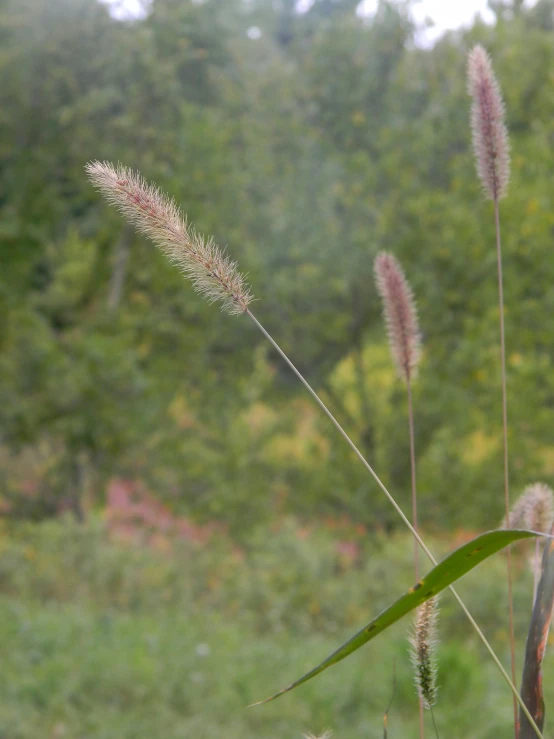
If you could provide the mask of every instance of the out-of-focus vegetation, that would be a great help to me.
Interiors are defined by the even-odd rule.
[[[141,526],[122,531],[115,523],[92,520],[83,527],[65,519],[5,528],[0,532],[0,648],[4,686],[0,703],[0,736],[12,739],[34,739],[38,736],[101,739],[134,739],[138,737],[258,739],[262,737],[301,737],[303,732],[331,729],[342,739],[383,736],[382,716],[391,695],[396,671],[396,692],[389,718],[389,737],[417,737],[417,706],[404,622],[322,676],[274,704],[247,710],[246,706],[285,685],[331,651],[369,618],[391,602],[391,582],[400,592],[412,582],[411,541],[407,535],[369,537],[358,526],[330,519],[305,527],[289,517],[268,531],[252,533],[240,548],[222,532],[206,540],[199,530],[196,538],[171,537]],[[449,593],[442,596],[439,659],[440,699],[434,711],[441,736],[457,739],[497,739],[512,733],[509,692]],[[497,556],[458,584],[465,601],[490,635],[501,658],[508,659],[508,634],[503,620],[494,617],[505,598],[505,558]],[[531,607],[532,579],[523,556],[516,561],[516,611],[520,635],[524,635]],[[431,542],[438,555],[448,553],[456,542],[447,537]],[[554,681],[554,664],[545,660],[545,686]],[[520,662],[524,641],[518,644]]]
[[[513,489],[539,477],[552,482],[554,463],[552,343],[554,306],[552,148],[554,41],[552,0],[497,9],[497,24],[447,36],[432,49],[416,48],[407,6],[383,2],[374,18],[357,17],[354,2],[317,0],[306,14],[295,13],[294,2],[211,0],[205,2],[154,0],[145,18],[119,23],[95,0],[4,0],[0,5],[0,311],[0,390],[1,494],[15,515],[41,517],[70,506],[78,516],[102,503],[108,480],[116,475],[139,481],[176,510],[198,518],[225,521],[240,537],[254,522],[266,525],[278,515],[349,514],[373,528],[398,524],[391,509],[288,372],[247,322],[204,305],[150,244],[132,232],[98,198],[82,174],[89,158],[119,160],[141,171],[177,198],[199,229],[215,236],[249,273],[258,301],[255,311],[327,400],[403,504],[408,501],[409,473],[404,397],[387,354],[371,272],[373,255],[384,246],[400,257],[417,294],[426,353],[415,396],[422,526],[495,526],[502,513],[495,259],[490,209],[480,196],[471,155],[464,70],[467,46],[482,41],[490,51],[506,98],[513,153],[513,182],[502,210],[505,269]]]

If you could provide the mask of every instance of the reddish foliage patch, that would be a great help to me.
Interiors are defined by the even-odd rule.
[[[336,543],[336,550],[344,564],[352,565],[357,561],[360,555],[360,546],[356,542],[341,540]]]
[[[130,540],[147,536],[149,545],[162,550],[167,549],[172,538],[183,538],[200,543],[206,543],[221,526],[211,524],[203,526],[192,523],[188,518],[174,515],[169,508],[150,495],[139,482],[127,479],[113,479],[107,489],[106,519],[109,530],[119,538]]]

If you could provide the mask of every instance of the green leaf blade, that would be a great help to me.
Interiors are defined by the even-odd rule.
[[[318,665],[297,680],[268,698],[251,705],[258,706],[273,700],[301,685],[351,654],[395,623],[401,618],[472,570],[483,561],[515,541],[543,535],[532,531],[502,529],[482,534],[456,550],[441,562],[397,600]]]

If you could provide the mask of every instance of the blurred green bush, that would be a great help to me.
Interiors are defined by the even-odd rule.
[[[12,739],[33,739],[37,736],[138,739],[156,736],[246,739],[301,736],[303,732],[334,728],[336,737],[382,736],[382,714],[392,689],[393,669],[397,674],[397,694],[390,717],[390,736],[417,737],[415,698],[404,623],[303,688],[273,704],[246,711],[245,706],[284,685],[325,656],[411,584],[411,542],[407,536],[370,536],[345,521],[321,521],[306,525],[288,517],[271,530],[257,529],[240,548],[227,534],[216,531],[208,541],[173,540],[119,540],[99,518],[82,527],[69,520],[5,526],[0,530],[0,651],[2,655],[4,689],[0,698],[0,736]],[[441,606],[439,662],[440,695],[436,715],[442,735],[458,739],[491,739],[509,732],[511,703],[507,690],[454,602],[445,594]],[[499,555],[459,582],[463,597],[501,656],[508,656],[506,621],[497,604],[504,601],[504,559]],[[532,579],[526,565],[526,552],[520,549],[516,557],[516,610],[519,636],[523,639],[530,609]],[[547,661],[545,667],[546,698],[552,692],[554,670]],[[447,553],[453,544],[446,539],[431,541],[436,554]],[[481,717],[475,730],[474,716]]]

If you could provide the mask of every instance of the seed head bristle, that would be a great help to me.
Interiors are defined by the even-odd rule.
[[[109,163],[96,161],[86,165],[86,172],[93,185],[140,231],[151,239],[180,271],[191,280],[196,290],[211,302],[221,300],[223,309],[230,314],[242,314],[253,299],[243,275],[239,272],[236,264],[210,238],[206,239],[187,222],[173,200],[161,192],[156,186],[146,183],[140,174],[120,165],[116,167]]]
[[[424,708],[429,710],[435,705],[438,693],[436,657],[435,653],[438,642],[437,635],[438,603],[438,596],[428,600],[417,609],[412,635],[410,637],[412,663],[415,671],[414,679],[418,695],[422,701]]]
[[[328,730],[326,730],[319,736],[317,736],[311,733],[305,734],[303,735],[304,739],[331,739],[332,735],[332,731]]]
[[[471,125],[477,172],[487,197],[495,201],[500,200],[506,194],[510,173],[510,158],[508,133],[504,121],[505,110],[500,88],[493,71],[490,57],[482,46],[477,45],[470,52],[468,58],[468,90],[472,99],[471,114]]]
[[[383,312],[389,340],[392,356],[400,376],[407,382],[415,375],[421,352],[421,340],[415,303],[412,291],[396,258],[387,252],[380,252],[375,259],[374,268],[377,289],[383,301]]]
[[[538,482],[527,486],[512,508],[507,523],[507,528],[523,528],[544,533],[550,533],[554,519],[554,495],[550,487],[543,483]]]

